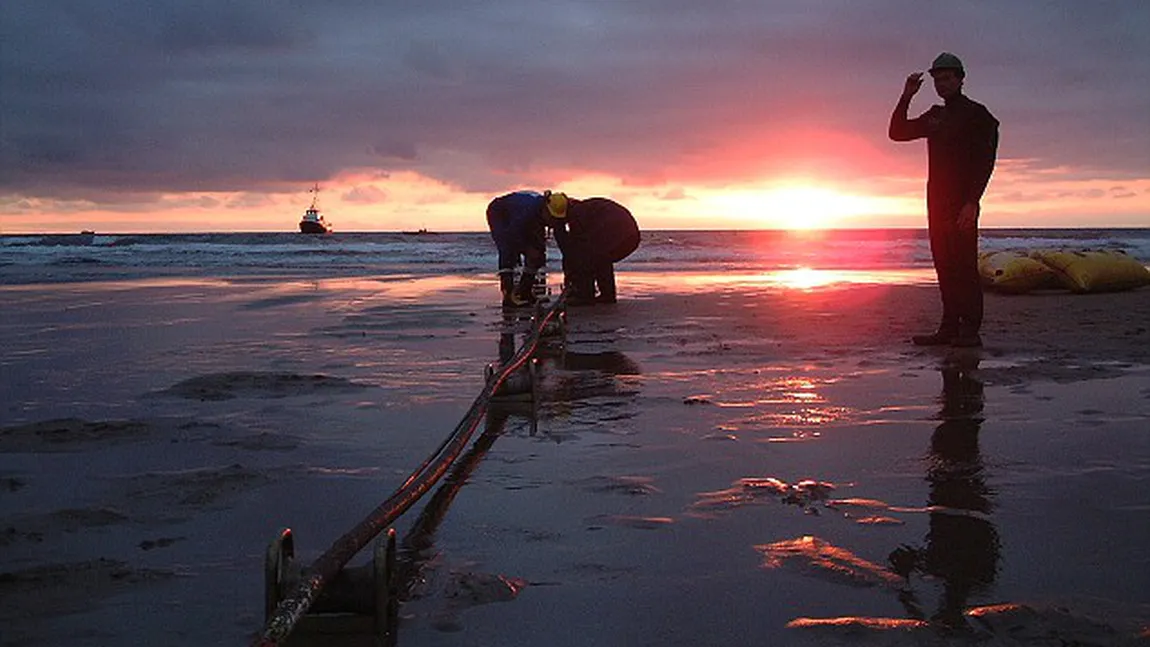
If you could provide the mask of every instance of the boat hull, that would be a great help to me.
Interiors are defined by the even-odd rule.
[[[328,230],[322,223],[306,221],[301,221],[299,224],[300,232],[307,234],[323,234],[328,233]]]

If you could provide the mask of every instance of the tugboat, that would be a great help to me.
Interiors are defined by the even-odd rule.
[[[318,184],[316,184],[311,191],[313,194],[313,199],[311,205],[305,212],[299,223],[300,232],[308,234],[319,234],[330,233],[331,228],[317,208],[318,190]]]

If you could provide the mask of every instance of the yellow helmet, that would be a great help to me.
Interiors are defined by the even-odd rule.
[[[568,198],[563,192],[556,192],[546,191],[544,195],[548,212],[552,217],[560,219],[565,218],[567,214]]]

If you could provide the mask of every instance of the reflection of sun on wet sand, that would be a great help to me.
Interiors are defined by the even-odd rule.
[[[808,571],[813,575],[853,586],[881,586],[896,589],[902,587],[903,579],[881,566],[857,556],[850,551],[833,545],[816,537],[805,536],[800,538],[754,547],[764,555],[764,565],[771,568],[778,568],[788,565]]]
[[[735,480],[727,490],[701,490],[683,515],[706,520],[723,520],[726,514],[772,503],[794,503],[810,514],[843,518],[875,532],[917,528],[929,519],[926,542],[909,553],[924,582],[912,585],[901,552],[873,562],[815,536],[760,545],[771,565],[825,582],[884,589],[909,609],[905,618],[847,615],[797,619],[789,625],[819,636],[801,644],[854,644],[866,627],[881,644],[932,644],[939,630],[970,625],[985,644],[1038,644],[1054,635],[1068,644],[1124,644],[1134,636],[1074,613],[1033,605],[978,606],[995,584],[1000,559],[1015,569],[1031,562],[1024,552],[1000,555],[1001,513],[988,503],[1006,496],[984,480],[991,478],[978,453],[978,439],[986,417],[994,440],[1009,426],[983,412],[983,386],[1122,380],[1146,393],[1145,371],[1150,364],[1150,337],[1144,319],[1150,312],[1148,292],[1102,295],[1099,302],[1077,304],[1052,296],[1024,299],[989,297],[987,349],[974,352],[920,352],[905,344],[912,330],[929,326],[929,310],[913,288],[863,284],[849,289],[821,289],[816,277],[795,275],[794,292],[756,294],[746,289],[750,278],[721,280],[687,277],[682,284],[660,285],[648,305],[645,292],[628,315],[642,319],[649,344],[629,335],[630,349],[641,349],[646,375],[679,386],[680,404],[695,405],[664,420],[673,429],[689,430],[682,417],[695,418],[712,426],[695,431],[699,440],[720,437],[740,445],[766,432],[772,440],[793,439],[824,446],[826,451],[865,455],[849,438],[860,430],[885,428],[939,418],[932,442],[903,448],[890,432],[880,446],[892,453],[927,448],[926,501],[849,495],[802,487],[822,479],[788,480],[752,474]],[[941,410],[907,390],[923,378],[942,378]],[[812,447],[808,452],[823,456],[818,474],[827,477],[831,456]],[[1044,420],[1062,434],[1073,433],[1066,419]],[[593,325],[603,329],[625,318],[600,315]],[[854,478],[840,487],[866,493],[866,483]],[[1034,403],[1012,402],[1027,417],[1035,415]],[[1090,408],[1077,408],[1092,423],[1105,415]],[[1093,569],[1069,560],[1060,564],[1075,573]],[[1148,421],[1144,397],[1134,419]],[[925,597],[939,585],[938,608]],[[1115,612],[1114,619],[1129,627],[1127,611]],[[904,640],[888,633],[920,630]],[[1101,337],[1086,332],[1100,327],[1111,332]],[[650,380],[641,391],[649,396],[654,388]],[[1008,458],[992,456],[996,467]],[[1135,545],[1121,540],[1127,554]]]
[[[1107,624],[1082,616],[1077,616],[1063,608],[1039,607],[1020,604],[998,604],[968,608],[962,613],[970,626],[967,634],[941,634],[927,621],[909,618],[845,616],[833,618],[798,618],[788,623],[788,628],[799,632],[792,644],[801,645],[849,646],[862,644],[909,645],[943,645],[966,644],[990,647],[1010,647],[1060,645],[1131,647],[1144,644],[1146,637],[1123,635]]]
[[[731,488],[723,490],[698,493],[696,501],[690,506],[690,513],[700,515],[706,515],[776,500],[785,504],[798,506],[808,512],[818,514],[816,503],[827,501],[830,492],[835,489],[834,484],[806,479],[792,485],[775,477],[744,477],[733,483]]]

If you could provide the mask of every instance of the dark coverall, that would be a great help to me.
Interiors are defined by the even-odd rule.
[[[978,224],[966,230],[958,226],[958,214],[964,204],[978,203],[989,181],[996,159],[999,122],[984,106],[959,93],[941,105],[935,105],[917,118],[907,119],[909,99],[900,99],[891,117],[889,136],[894,141],[908,141],[925,137],[928,145],[927,209],[930,245],[943,305],[941,331],[978,333],[983,317],[983,298],[978,265]]]
[[[572,291],[572,298],[614,303],[617,297],[613,264],[629,256],[640,244],[640,234],[638,224],[628,209],[610,199],[597,197],[570,201],[563,224],[555,224],[554,233],[556,242],[562,252],[565,281]],[[594,294],[597,285],[599,294]]]
[[[525,269],[516,295],[529,300],[536,271],[546,263],[546,240],[541,212],[544,208],[544,197],[537,192],[521,191],[504,195],[491,201],[487,207],[486,216],[490,231],[498,251],[498,265],[502,291],[506,299],[514,288],[514,272],[522,261]]]

